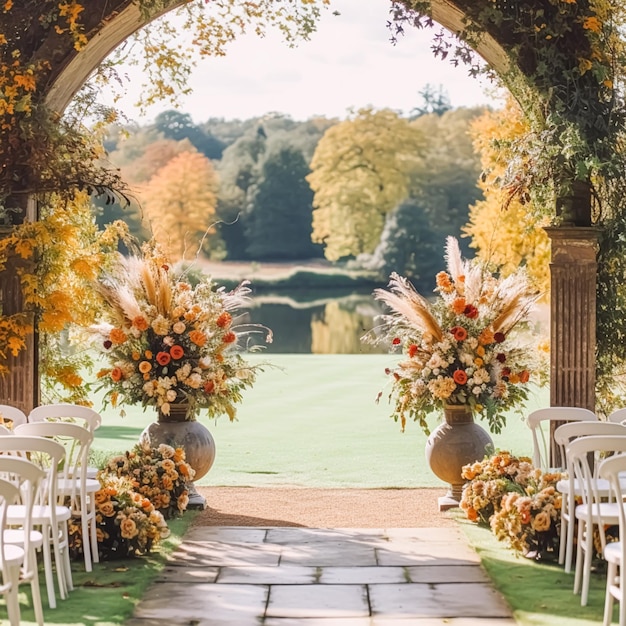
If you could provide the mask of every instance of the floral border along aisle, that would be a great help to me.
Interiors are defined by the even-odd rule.
[[[463,476],[469,481],[464,490],[460,505],[469,520],[490,527],[497,539],[505,542],[516,552],[532,558],[553,560],[558,558],[559,549],[562,496],[556,489],[556,483],[565,476],[561,473],[545,473],[533,466],[529,458],[512,456],[508,451],[500,451],[491,457],[464,467]]]

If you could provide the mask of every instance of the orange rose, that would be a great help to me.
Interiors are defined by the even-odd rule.
[[[181,359],[184,355],[184,349],[179,345],[175,345],[170,348],[170,354],[172,358],[172,359],[177,360]]]
[[[111,371],[110,375],[113,382],[119,382],[123,377],[123,372],[121,368],[119,367],[114,367]]]
[[[153,355],[152,351],[148,350],[147,349],[144,353],[145,358],[148,359],[152,359]]]
[[[200,347],[204,346],[207,340],[207,336],[202,331],[194,330],[189,333],[189,338],[191,342]]]
[[[457,315],[463,313],[466,307],[466,302],[464,298],[460,297],[454,300],[452,304],[452,309]]]
[[[207,393],[213,393],[215,389],[215,384],[213,380],[210,380],[205,383],[203,388],[206,394]]]
[[[229,327],[232,321],[232,317],[231,314],[225,311],[219,315],[216,321],[217,326],[221,328],[224,328]]]
[[[463,385],[467,382],[468,378],[466,372],[463,370],[457,369],[453,374],[453,381],[459,385]]]
[[[128,338],[126,334],[123,330],[117,328],[113,328],[110,332],[109,337],[110,341],[114,344],[120,345],[126,342],[127,338]]]
[[[520,372],[519,377],[520,382],[525,384],[529,382],[530,375],[528,371],[526,370],[522,370],[524,371]]]
[[[148,329],[149,325],[147,320],[142,314],[133,318],[132,323],[133,327],[140,331],[144,331]]]
[[[493,331],[489,329],[484,329],[478,337],[479,344],[484,345],[488,345],[494,343],[494,336]]]
[[[152,369],[152,365],[150,362],[146,361],[142,361],[141,363],[140,361],[138,368],[141,373],[144,374],[148,373]]]
[[[127,539],[131,539],[138,535],[138,531],[135,523],[131,518],[127,518],[120,521],[120,526],[121,536]]]
[[[170,363],[171,359],[170,354],[166,352],[162,351],[157,353],[156,358],[157,361],[159,365],[164,366],[168,365]]]

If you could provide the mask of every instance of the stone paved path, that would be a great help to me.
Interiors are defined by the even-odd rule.
[[[346,529],[216,527],[195,527],[189,531],[168,565],[140,602],[127,626],[441,626],[513,626],[515,622],[507,605],[493,588],[480,566],[478,558],[457,528]]]

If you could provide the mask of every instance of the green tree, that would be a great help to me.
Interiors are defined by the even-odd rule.
[[[220,159],[224,148],[224,144],[209,132],[205,132],[202,128],[194,124],[189,114],[173,110],[168,110],[157,115],[154,124],[155,129],[161,133],[167,139],[172,139],[176,141],[187,140],[200,152],[211,159]]]
[[[389,109],[375,110],[368,108],[360,110],[350,118],[329,128],[318,144],[311,165],[312,172],[307,178],[314,192],[313,241],[325,244],[325,255],[330,261],[366,252],[373,252],[379,241],[386,215],[408,196],[410,185],[410,174],[425,146],[423,134],[405,119]]]
[[[227,257],[231,259],[248,259],[246,250],[245,225],[250,204],[250,196],[253,187],[257,181],[262,157],[266,149],[266,134],[262,126],[256,126],[247,132],[226,149],[218,166],[218,172],[220,181],[219,196],[217,208],[217,214],[220,220],[219,231],[221,237],[225,244]]]
[[[148,182],[141,195],[142,203],[153,230],[154,237],[174,259],[188,259],[199,252],[203,242],[210,253],[217,256],[221,247],[215,226],[215,214],[217,182],[217,176],[209,159],[197,152],[183,152],[172,159]]]
[[[245,226],[248,256],[254,259],[302,259],[321,255],[321,248],[311,242],[312,220],[312,206],[313,194],[305,178],[310,171],[302,153],[293,147],[286,146],[267,156],[261,168],[259,184],[255,188],[251,200],[251,207]]]

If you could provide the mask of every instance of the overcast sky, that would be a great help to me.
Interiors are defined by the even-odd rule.
[[[286,113],[298,121],[317,115],[345,118],[349,109],[371,105],[377,108],[387,107],[407,113],[422,102],[419,93],[428,84],[445,88],[454,107],[482,104],[500,104],[490,93],[489,83],[468,77],[466,67],[454,67],[448,62],[434,58],[430,49],[432,31],[412,29],[394,45],[390,42],[390,33],[387,26],[389,0],[333,0],[332,10],[326,10],[310,42],[301,42],[295,50],[282,43],[278,34],[261,39],[253,35],[240,38],[231,44],[225,57],[202,60],[190,79],[194,94],[180,98],[178,110],[190,114],[196,124],[213,117],[246,119],[272,112]],[[149,109],[142,118],[132,104],[137,101],[139,80],[133,80],[133,87],[119,105],[129,117],[143,123],[153,119],[161,111],[172,107],[168,104],[158,104]]]

